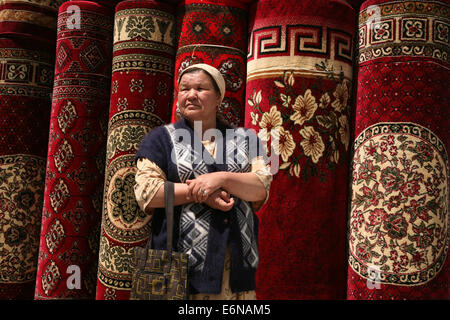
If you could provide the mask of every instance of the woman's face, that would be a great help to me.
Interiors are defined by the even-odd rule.
[[[216,116],[217,106],[219,105],[220,97],[220,93],[215,90],[211,77],[202,71],[200,70],[185,74],[180,79],[178,95],[178,101],[179,109],[182,115],[189,120],[194,121],[207,121],[213,119],[215,120]]]

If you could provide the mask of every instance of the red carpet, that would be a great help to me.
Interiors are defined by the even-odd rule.
[[[35,299],[95,299],[98,252],[98,244],[101,216],[101,205],[103,193],[105,148],[110,88],[113,17],[110,11],[96,3],[87,1],[72,1],[62,5],[59,10],[55,71],[46,176],[39,257],[36,281]],[[66,8],[75,4],[80,10],[80,28],[69,29],[66,25],[71,16]],[[77,271],[71,270],[72,266],[77,266]],[[79,275],[79,282],[74,278]]]
[[[103,6],[108,7],[114,9],[115,9],[116,5],[122,1],[124,0],[97,0],[96,2]]]
[[[152,1],[124,1],[116,6],[111,93],[109,115],[104,194],[99,256],[99,261],[96,299],[128,300],[131,287],[131,261],[135,246],[145,246],[150,231],[149,218],[138,208],[133,189],[135,172],[134,157],[140,142],[150,129],[169,121],[173,90],[175,23],[175,16],[172,7]]]
[[[51,103],[50,99],[53,79],[54,53],[47,47],[35,42],[0,38],[0,204],[0,299],[33,299],[39,243],[39,238],[45,178],[45,164]]]
[[[345,299],[346,271],[346,231],[349,146],[349,118],[351,105],[352,51],[355,35],[355,12],[349,5],[341,1],[290,1],[262,0],[252,7],[249,23],[251,29],[248,62],[245,126],[256,129],[260,138],[271,141],[275,130],[279,129],[280,147],[280,169],[273,179],[269,200],[258,213],[260,220],[259,234],[260,264],[257,271],[257,299]]]
[[[359,10],[360,6],[366,1],[364,0],[345,0],[345,2],[349,3],[355,10]]]
[[[245,64],[245,53],[247,49],[247,14],[246,5],[232,0],[186,0],[178,5],[177,16],[178,28],[177,32],[179,36],[175,67],[175,82],[178,78],[178,74],[185,68],[195,63],[206,63],[214,66],[223,74],[226,81],[226,92],[225,97],[219,109],[218,117],[224,122],[234,126],[243,126],[246,69]],[[172,122],[179,118],[176,112],[176,102],[175,100],[172,115]]]
[[[0,35],[5,35],[17,37],[26,37],[53,44],[56,38],[56,31],[58,7],[67,0],[56,0],[52,1],[32,0],[25,1],[9,0],[4,0],[0,2]]]
[[[361,7],[359,23],[359,49],[358,86],[356,111],[351,203],[349,222],[349,238],[348,299],[448,299],[449,268],[448,255],[448,204],[449,190],[448,145],[449,138],[448,61],[449,46],[448,33],[449,5],[442,2],[412,1],[378,1],[366,1]],[[373,18],[375,8],[378,12],[377,19]]]

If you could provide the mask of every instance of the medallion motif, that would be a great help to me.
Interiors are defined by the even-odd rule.
[[[421,285],[434,278],[444,264],[448,249],[448,158],[443,143],[428,129],[413,123],[381,123],[369,127],[358,136],[355,143],[355,152],[353,160],[352,197],[350,219],[350,265],[361,277],[368,278],[370,269],[378,271],[380,282],[395,285]]]

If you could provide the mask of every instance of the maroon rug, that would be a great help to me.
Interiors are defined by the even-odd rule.
[[[33,299],[39,243],[39,237],[45,179],[45,159],[47,152],[47,147],[54,65],[54,54],[52,49],[37,42],[0,38],[0,245],[0,299]]]
[[[101,204],[103,195],[104,165],[110,84],[113,21],[111,11],[94,2],[86,1],[71,1],[62,5],[59,10],[55,70],[46,175],[40,246],[35,294],[35,299],[94,299],[95,295],[98,253],[98,244],[101,216]],[[68,20],[71,16],[67,9],[73,5],[77,6],[81,17],[79,28],[68,28]]]
[[[205,63],[215,66],[223,75],[226,82],[226,91],[224,99],[219,109],[218,116],[222,121],[233,126],[242,126],[244,118],[245,77],[246,73],[245,62],[245,53],[247,49],[247,10],[245,4],[232,0],[187,0],[180,3],[177,10],[178,34],[178,48],[175,66],[175,82],[178,78],[178,74],[185,68],[195,63]],[[179,119],[176,109],[176,100],[175,98],[172,114],[172,121]]]
[[[5,35],[9,36],[30,38],[53,44],[56,39],[56,30],[58,10],[59,6],[68,0],[55,0],[51,1],[33,0],[22,1],[12,0],[4,0],[0,2],[0,35]]]

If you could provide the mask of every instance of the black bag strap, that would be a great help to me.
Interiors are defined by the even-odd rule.
[[[172,253],[173,226],[174,206],[174,183],[169,181],[166,181],[164,184],[165,209],[167,221],[167,250],[169,254],[168,256],[171,257]],[[140,259],[139,266],[140,269],[144,269],[147,259],[149,250],[151,249],[152,238],[152,234],[150,234],[146,247],[144,259]]]
[[[174,230],[174,182],[166,181],[164,185],[165,204],[165,208],[167,223],[167,250],[170,258],[172,254],[173,228]]]

